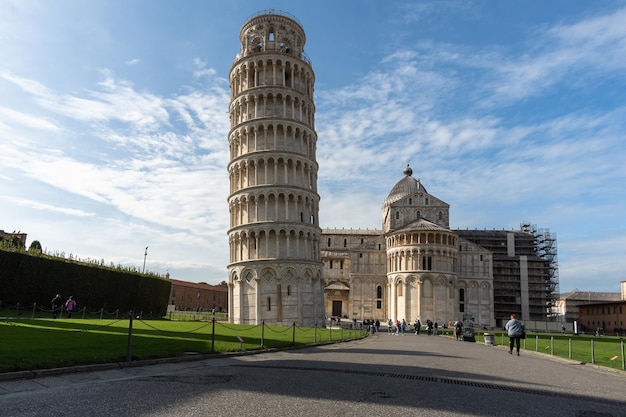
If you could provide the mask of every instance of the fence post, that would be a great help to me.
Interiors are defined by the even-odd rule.
[[[595,360],[594,347],[594,341],[595,340],[591,339],[591,356],[592,364],[595,364]]]
[[[82,319],[86,318],[85,317],[86,311],[86,307],[83,307],[83,310]]]
[[[116,309],[116,319],[118,319],[119,315],[119,309]]]
[[[36,303],[33,304],[32,318],[34,318],[35,317]]]
[[[317,323],[316,321],[314,328],[314,344],[317,344],[316,333],[317,335]]]
[[[569,339],[568,337],[568,342],[569,358],[571,361],[572,357],[572,341],[571,337]]]
[[[538,345],[539,335],[537,335],[535,336],[536,348],[536,352],[538,352]]]
[[[214,348],[215,340],[215,317],[213,317],[212,321],[212,325],[211,344],[211,352],[213,353],[215,352]]]
[[[333,324],[329,325],[329,342],[332,341],[332,325]]]
[[[129,313],[129,329],[128,333],[127,352],[127,362],[131,362],[132,354],[132,330],[133,316],[133,312],[132,309]]]
[[[292,341],[292,345],[295,346],[296,332],[296,324],[294,320],[293,324]]]
[[[100,311],[100,318],[102,321],[103,317],[103,306]]]
[[[551,346],[551,355],[554,355],[554,337],[552,336],[550,336]]]
[[[620,350],[622,362],[622,370],[626,370],[625,365],[624,348],[624,343],[623,339],[620,338]]]
[[[264,330],[265,324],[263,319],[262,324],[261,341],[261,349],[265,348],[264,347]]]
[[[16,316],[18,316],[19,318],[19,314],[20,304],[19,301],[16,305]]]

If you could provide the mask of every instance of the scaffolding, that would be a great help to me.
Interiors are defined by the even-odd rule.
[[[556,309],[556,302],[560,291],[559,286],[557,239],[556,234],[551,232],[546,228],[539,229],[533,224],[526,222],[520,225],[521,230],[525,232],[533,235],[535,248],[537,257],[543,261],[544,266],[539,272],[543,282],[545,297],[546,318],[549,320],[556,320],[558,316]]]
[[[506,320],[512,312],[522,316],[522,305],[528,305],[528,317],[524,316],[525,320],[555,320],[554,308],[558,294],[558,278],[556,236],[547,229],[540,229],[529,223],[522,223],[519,230],[454,230],[459,236],[472,242],[492,252],[493,265],[494,317],[498,320]],[[522,271],[521,256],[526,258],[527,276],[527,294],[521,283]]]

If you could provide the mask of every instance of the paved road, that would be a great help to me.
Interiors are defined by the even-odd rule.
[[[447,337],[419,335],[393,336],[382,333],[359,341],[243,356],[223,356],[191,361],[63,374],[32,379],[0,380],[0,416],[22,417],[27,416],[191,416],[385,416],[536,416],[589,417],[626,416],[626,372],[603,369],[523,351],[521,356],[510,355],[506,347],[456,341]]]

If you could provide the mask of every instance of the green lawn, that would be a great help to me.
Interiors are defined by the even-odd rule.
[[[14,319],[0,322],[0,372],[51,368],[84,364],[123,362],[128,358],[129,320],[61,319]],[[357,338],[364,335],[360,330],[322,329],[250,325],[237,325],[216,321],[213,336],[213,322],[183,322],[163,320],[133,320],[131,343],[131,360],[147,359],[209,353],[216,352],[226,352],[261,349],[261,340],[265,349],[298,346]],[[237,335],[242,339],[243,343],[238,340]]]

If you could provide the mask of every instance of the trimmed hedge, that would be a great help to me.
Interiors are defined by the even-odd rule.
[[[41,255],[37,256],[22,252],[0,250],[0,302],[8,304],[20,303],[25,305],[35,303],[50,309],[50,300],[58,293],[65,301],[71,294],[76,301],[78,308],[114,310],[151,312],[157,315],[165,315],[172,283],[168,279],[109,268],[99,267],[65,259]]]

